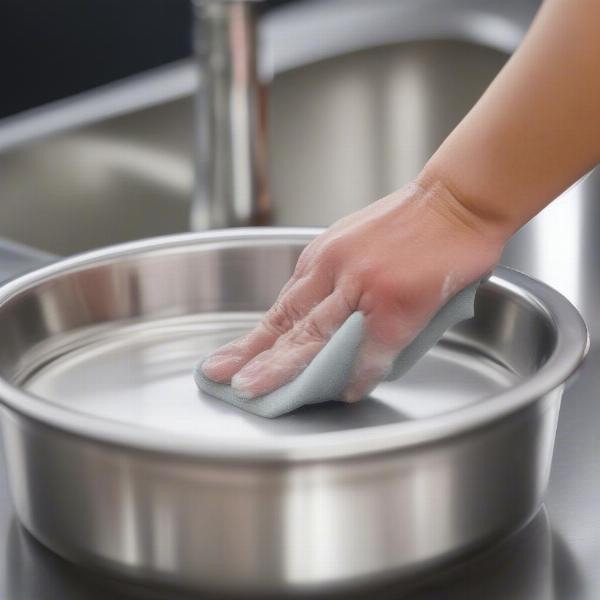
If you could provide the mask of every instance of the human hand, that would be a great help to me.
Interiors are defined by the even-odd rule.
[[[352,312],[361,311],[365,317],[365,333],[353,374],[343,398],[349,402],[358,400],[372,390],[385,376],[396,356],[419,332],[448,299],[467,285],[491,270],[498,259],[507,236],[496,226],[470,211],[441,184],[413,183],[367,207],[340,220],[312,241],[302,253],[292,276],[267,314],[253,331],[214,352],[202,365],[204,376],[216,382],[229,383],[244,397],[258,397],[274,390],[293,379],[305,368]]]

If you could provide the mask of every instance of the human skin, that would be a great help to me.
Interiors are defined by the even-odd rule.
[[[203,365],[203,373],[214,381],[228,383],[245,396],[256,397],[276,389],[299,374],[352,312],[359,310],[365,315],[364,341],[343,399],[350,402],[362,398],[384,377],[395,357],[417,334],[451,295],[491,270],[512,234],[600,160],[600,0],[545,0],[524,41],[478,102],[440,147],[415,180],[394,193],[338,221],[308,245],[299,260],[294,273],[267,314],[252,332],[215,351]]]

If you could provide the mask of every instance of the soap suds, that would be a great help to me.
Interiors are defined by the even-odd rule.
[[[441,300],[443,304],[454,294],[456,287],[456,280],[454,271],[450,271],[445,277],[442,285],[441,294]]]

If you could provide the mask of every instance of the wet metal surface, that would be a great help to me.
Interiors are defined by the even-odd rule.
[[[590,428],[596,421],[594,411],[596,405],[589,389],[594,387],[594,370],[589,363],[563,402],[563,417],[559,431],[554,478],[548,498],[548,515],[540,513],[529,526],[499,546],[449,571],[435,572],[428,581],[392,582],[382,588],[346,593],[343,597],[370,598],[435,598],[443,594],[447,598],[483,597],[540,598],[584,598],[593,588],[593,570],[588,576],[584,571],[586,564],[592,566],[598,539],[594,532],[595,507],[598,496],[596,438]],[[211,336],[180,336],[176,326],[171,337],[160,334],[152,344],[152,332],[147,333],[142,344],[125,335],[119,343],[93,345],[76,360],[67,355],[39,372],[27,383],[50,398],[68,404],[77,401],[77,390],[68,388],[71,378],[78,378],[80,384],[93,381],[116,386],[137,382],[126,379],[137,376],[147,380],[147,368],[157,376],[148,381],[159,386],[165,381],[177,384],[181,362],[187,363],[204,345],[219,342]],[[10,600],[33,600],[93,598],[98,593],[117,598],[144,597],[155,592],[133,588],[115,590],[106,578],[99,578],[65,563],[30,538],[16,522],[3,480],[0,530],[4,555],[5,576],[1,579]],[[456,357],[442,346],[430,355],[401,385],[423,390],[431,387],[431,370],[455,379],[458,368],[464,375],[464,393],[456,397],[457,406],[463,406],[474,399],[512,385],[511,377],[501,369]],[[196,415],[184,410],[185,420],[168,421],[158,407],[146,404],[142,394],[141,404],[137,403],[137,421],[145,417],[150,421],[143,426],[165,429],[165,423],[182,435],[191,433],[185,429]],[[446,410],[434,402],[439,393],[432,393],[431,400],[412,414],[410,406],[395,406],[396,393],[387,396],[384,389],[379,396],[386,421],[391,413],[414,419]],[[124,381],[105,382],[115,376],[114,370],[108,375],[102,371],[114,369],[114,352],[121,357],[121,362],[141,368],[123,370]],[[271,436],[268,427],[256,429],[251,425],[235,434],[248,441]],[[107,407],[95,402],[91,401],[76,408],[98,416]],[[324,422],[325,428],[352,428],[364,422],[359,415],[355,422]],[[132,423],[136,417],[126,410],[116,413],[119,420]],[[366,413],[377,416],[378,412],[365,404]],[[302,434],[294,424],[295,434]]]
[[[600,552],[600,444],[596,426],[600,419],[600,403],[597,399],[597,391],[600,386],[600,355],[592,354],[576,382],[564,396],[559,424],[553,466],[545,512],[540,513],[526,528],[498,546],[448,572],[437,574],[437,580],[418,584],[416,589],[410,590],[403,584],[391,584],[385,589],[374,590],[351,597],[357,600],[438,600],[480,600],[595,600],[600,592],[600,570],[596,567]],[[12,600],[125,600],[156,597],[155,593],[145,590],[124,590],[118,585],[70,565],[43,547],[24,532],[16,520],[7,491],[3,470],[0,474],[0,597]],[[210,595],[196,596],[208,600]]]
[[[52,549],[78,563],[150,584],[262,594],[345,589],[423,573],[500,539],[537,513],[546,489],[563,385],[586,355],[588,334],[577,311],[555,291],[518,273],[500,268],[478,288],[474,318],[455,326],[407,377],[384,385],[355,407],[339,403],[310,407],[280,419],[264,420],[199,394],[189,373],[200,356],[243,331],[271,304],[315,230],[258,228],[207,232],[138,242],[79,255],[16,279],[0,287],[1,397],[7,409],[2,422],[8,476],[17,514],[25,527]]]
[[[600,493],[600,455],[594,423],[600,416],[600,410],[590,406],[580,397],[587,389],[596,387],[600,381],[594,381],[593,365],[589,364],[576,386],[565,397],[560,425],[548,500],[548,512],[539,514],[526,528],[499,546],[448,573],[440,575],[437,581],[423,584],[420,589],[408,591],[399,585],[361,595],[363,599],[398,600],[402,598],[460,600],[485,598],[491,600],[593,600],[600,588],[600,576],[596,567],[597,556],[600,551],[600,525],[596,516]],[[156,596],[145,590],[123,590],[107,580],[100,579],[67,563],[44,548],[23,531],[15,519],[7,493],[5,480],[2,475],[0,484],[0,595],[11,600],[100,600],[109,597],[115,600],[131,600]],[[576,426],[576,441],[571,434]]]

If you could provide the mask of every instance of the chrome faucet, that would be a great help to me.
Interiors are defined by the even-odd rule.
[[[257,73],[257,43],[256,28],[259,0],[195,0],[196,21],[195,44],[200,74],[196,110],[197,147],[195,195],[192,214],[192,224],[195,229],[266,224],[270,222],[270,206],[266,187],[266,142],[265,111],[261,101],[261,89]]]

